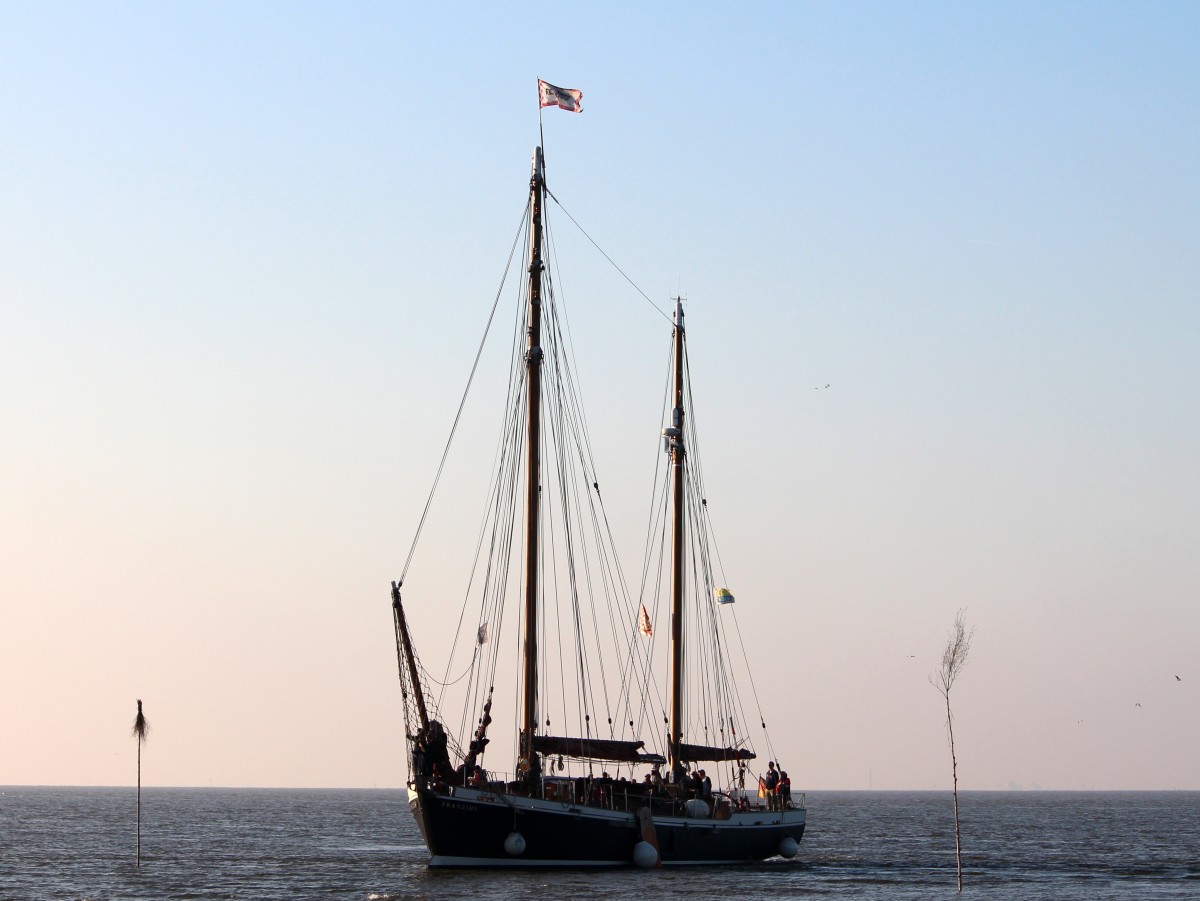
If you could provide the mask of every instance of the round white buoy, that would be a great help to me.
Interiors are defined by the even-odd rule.
[[[789,836],[785,836],[780,842],[779,849],[779,854],[785,858],[791,859],[797,855],[799,847],[797,841],[793,838]]]
[[[646,869],[655,867],[659,859],[657,850],[648,842],[643,840],[635,844],[633,851],[633,860],[636,866],[640,868]]]
[[[518,832],[513,831],[507,836],[504,842],[504,848],[507,854],[514,857],[523,854],[526,848],[526,843],[522,835]]]

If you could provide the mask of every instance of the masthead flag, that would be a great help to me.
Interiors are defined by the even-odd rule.
[[[652,628],[650,619],[644,604],[640,606],[639,624],[639,628],[641,632],[648,636],[652,636]]]
[[[540,107],[554,106],[569,111],[578,113],[582,111],[582,91],[557,87],[539,79],[538,83],[539,87]]]
[[[719,605],[731,604],[735,602],[734,595],[726,588],[716,588],[714,591],[715,600]]]

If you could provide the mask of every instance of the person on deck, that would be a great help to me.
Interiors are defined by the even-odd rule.
[[[697,769],[692,772],[687,782],[688,794],[689,797],[700,797],[702,792],[702,782],[701,771]]]
[[[777,788],[777,809],[784,810],[791,808],[791,784],[787,772],[781,770],[779,782]]]
[[[772,810],[776,809],[775,791],[779,781],[779,774],[775,767],[774,761],[768,761],[768,771],[763,778],[763,783],[765,790],[768,810]]]

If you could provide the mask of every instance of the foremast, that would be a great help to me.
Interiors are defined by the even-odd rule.
[[[525,587],[523,657],[523,706],[519,744],[519,769],[525,769],[530,784],[535,783],[540,773],[540,763],[533,743],[537,728],[538,648],[537,643],[539,572],[540,456],[541,381],[543,352],[541,345],[542,239],[542,213],[544,194],[544,164],[542,148],[536,147],[530,184],[530,255],[526,352],[527,400]]]
[[[684,430],[684,323],[682,299],[677,297],[675,303],[673,398],[671,425],[663,430],[669,454],[673,493],[671,580],[671,702],[668,749],[670,765],[676,783],[680,782],[684,771],[683,750],[683,714],[684,640],[683,629],[685,506],[686,476]]]

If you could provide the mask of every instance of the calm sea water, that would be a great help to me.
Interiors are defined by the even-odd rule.
[[[955,894],[952,811],[948,793],[808,793],[809,825],[798,859],[731,868],[647,871],[539,873],[429,871],[418,832],[399,791],[143,789],[142,868],[134,867],[135,796],[133,789],[0,787],[0,897],[6,901],[119,901],[123,899],[355,899],[359,900],[553,898],[584,894],[595,898],[686,897],[690,899],[767,898],[952,898]],[[967,793],[961,797],[967,897],[986,899],[1200,899],[1200,792],[1179,793]]]

